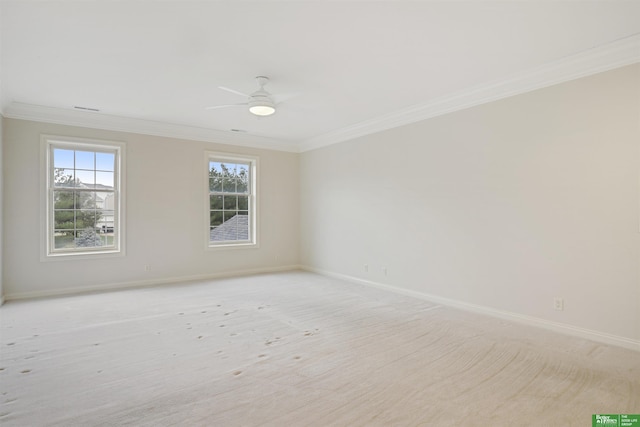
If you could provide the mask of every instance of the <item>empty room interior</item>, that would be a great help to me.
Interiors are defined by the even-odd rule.
[[[639,425],[640,379],[640,2],[634,1],[54,1],[0,1],[0,297],[0,426],[540,426]]]

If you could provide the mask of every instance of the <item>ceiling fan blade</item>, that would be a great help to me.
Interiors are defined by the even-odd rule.
[[[229,104],[214,106],[207,107],[204,109],[208,110],[212,110],[215,109],[231,107],[238,106],[242,106],[249,105],[246,103],[239,103],[237,104]]]
[[[225,91],[238,95],[248,98],[250,96],[247,94],[245,94],[236,90],[221,86],[218,87],[218,88]]]
[[[280,103],[288,101],[297,97],[301,95],[301,93],[286,93],[282,94],[274,95],[273,97],[276,104],[280,104]]]

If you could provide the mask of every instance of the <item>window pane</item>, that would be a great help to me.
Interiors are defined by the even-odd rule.
[[[59,187],[70,187],[74,186],[74,178],[75,174],[73,169],[69,169],[55,168],[54,171],[53,182],[54,180],[54,186]]]
[[[233,211],[224,211],[224,222],[226,222],[230,220],[231,219],[236,216],[237,212]]]
[[[222,209],[223,207],[223,196],[216,195],[212,195],[211,197],[210,195],[210,209]]]
[[[105,198],[107,194],[100,192],[98,192],[94,194],[96,195],[94,207],[97,209],[104,209],[105,207]]]
[[[215,177],[210,181],[210,185],[211,191],[220,192],[222,192],[222,182],[223,178],[221,177]]]
[[[210,211],[210,226],[218,226],[222,224],[223,222],[223,212],[221,211]]]
[[[241,210],[247,210],[249,209],[248,204],[249,206],[248,196],[239,196],[238,199],[238,209]]]
[[[101,153],[97,152],[96,155],[96,169],[103,171],[115,171],[115,154],[111,153]]]
[[[232,222],[219,227],[219,231],[222,230],[225,232],[222,234],[223,240],[232,241],[237,240],[237,228],[235,222]]]
[[[54,246],[56,249],[71,248],[75,248],[73,234],[71,233],[60,232],[56,231],[54,235]]]
[[[113,188],[114,186],[114,173],[112,172],[103,172],[99,171],[97,172],[96,173],[96,184],[98,184],[98,186],[103,186]]]
[[[235,190],[239,193],[243,193],[247,194],[249,191],[249,184],[248,177],[238,177],[236,181],[236,186],[237,190]]]
[[[97,206],[96,192],[90,191],[76,191],[76,206],[80,208],[87,209],[95,209]]]
[[[236,196],[224,196],[224,209],[227,210],[236,210],[237,208],[237,203],[238,197]]]
[[[237,175],[240,176],[248,176],[249,170],[249,165],[247,164],[238,164],[237,167]]]
[[[92,210],[80,210],[76,212],[76,229],[82,229],[95,230],[97,222],[98,216],[96,211]]]
[[[113,247],[115,244],[115,238],[113,234],[101,234],[103,235],[99,235],[102,242],[102,246],[105,247]]]
[[[75,210],[54,210],[54,228],[62,230],[73,230],[75,227]]]
[[[54,164],[54,168],[63,168],[74,169],[74,150],[58,149],[53,149]]]
[[[245,164],[238,164],[237,171],[236,179],[237,183],[237,192],[242,193],[248,193],[249,187],[249,165]]]
[[[74,243],[77,248],[88,248],[99,247],[103,246],[103,241],[98,233],[94,229],[90,228],[85,228],[85,229],[78,231],[75,240],[74,238]]]
[[[224,192],[228,192],[235,193],[236,191],[236,179],[230,176],[226,176],[223,178],[222,191]]]
[[[239,211],[236,219],[237,231],[238,235],[237,236],[238,240],[249,240],[249,230],[248,211]]]
[[[78,182],[83,184],[87,186],[93,187],[95,184],[95,173],[92,169],[92,171],[80,170],[76,170],[76,178]]]
[[[55,209],[68,209],[73,208],[74,204],[74,191],[70,190],[57,190],[53,192],[54,206]]]
[[[86,151],[75,151],[75,168],[78,169],[95,170],[95,153]]]
[[[234,177],[236,172],[236,164],[230,163],[222,163],[221,165],[223,172],[224,176],[227,176]]]
[[[96,228],[102,233],[113,233],[115,224],[115,212],[111,210],[96,210]]]
[[[104,203],[103,208],[106,209],[111,209],[111,210],[115,209],[116,205],[115,206],[116,197],[115,193],[107,193],[104,198]]]
[[[210,162],[209,164],[210,176],[217,176],[222,175],[222,167],[220,162]]]

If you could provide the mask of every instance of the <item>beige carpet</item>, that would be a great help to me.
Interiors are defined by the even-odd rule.
[[[9,302],[0,309],[0,426],[421,426],[590,426],[593,413],[640,413],[640,353],[540,330],[303,272],[294,272],[43,300]]]

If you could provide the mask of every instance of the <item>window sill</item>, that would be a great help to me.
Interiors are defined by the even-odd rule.
[[[73,253],[68,252],[66,253],[51,253],[41,256],[41,261],[49,262],[50,261],[65,261],[86,260],[102,258],[107,258],[120,257],[124,256],[124,250],[111,250],[109,251],[83,252]]]
[[[260,247],[257,243],[223,243],[221,244],[211,245],[207,245],[205,249],[208,251],[228,250],[233,249],[252,249]]]

